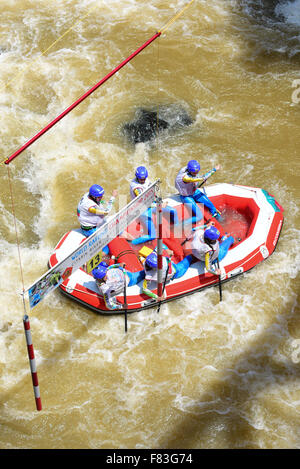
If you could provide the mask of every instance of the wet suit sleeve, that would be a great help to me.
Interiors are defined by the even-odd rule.
[[[216,168],[214,168],[205,174],[201,176],[197,177],[195,177],[187,175],[183,177],[183,182],[187,183],[196,182],[200,182],[208,179],[212,174],[216,172]]]
[[[182,180],[184,181],[182,182],[188,183],[192,183],[199,182],[203,180],[203,176],[199,177],[195,177],[186,175],[187,176],[184,176]]]

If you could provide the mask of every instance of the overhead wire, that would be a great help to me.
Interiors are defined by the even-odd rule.
[[[185,12],[191,5],[195,0],[190,0],[188,4],[187,4],[176,14],[167,22],[165,26],[162,27],[160,31],[162,34]]]
[[[54,125],[69,112],[78,104],[84,99],[90,95],[94,90],[98,88],[98,84],[96,84],[90,91],[86,93],[78,100],[59,116],[55,119],[47,126],[35,136],[31,139],[16,152],[13,154],[15,158],[19,154],[31,144],[39,138]],[[192,4],[196,0],[190,0],[187,4],[166,23],[149,41],[149,43],[151,42],[165,32]],[[39,57],[44,55],[56,44],[72,30],[73,30],[76,25],[90,14],[95,9],[97,5],[93,6],[86,14],[75,23],[57,39],[44,51],[43,51]],[[11,157],[6,157],[1,163],[9,164],[9,162],[13,159],[11,154]],[[101,85],[107,79],[105,76],[105,80],[101,80]],[[6,86],[14,80],[13,78]],[[107,77],[111,77],[110,73]],[[127,63],[127,60],[122,63]],[[25,72],[23,71],[19,75]]]
[[[26,70],[36,62],[48,52],[62,39],[68,34],[81,22],[87,17],[95,10],[98,5],[94,5],[86,14],[79,19],[60,36],[53,42],[36,58],[30,61],[21,72],[19,72],[16,76],[6,83],[0,88],[0,92],[4,90],[6,88],[18,78],[24,74]]]

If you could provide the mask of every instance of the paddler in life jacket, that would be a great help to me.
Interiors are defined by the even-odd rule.
[[[125,270],[125,264],[121,263],[108,266],[105,262],[101,262],[92,272],[94,278],[100,291],[103,295],[106,306],[109,310],[121,309],[125,306],[116,301],[116,295],[124,293],[125,281],[128,288],[144,280],[142,290],[143,293],[150,297],[160,301],[163,299],[151,291],[151,289],[157,289],[158,260],[156,252],[154,251],[148,255],[144,263],[144,269],[137,272],[132,272]],[[174,263],[165,257],[163,257],[163,265],[162,274],[164,279],[168,269],[167,281],[183,276],[193,260],[193,256],[189,255],[177,264]],[[169,251],[170,255],[173,252]]]
[[[205,262],[205,266],[207,271],[215,275],[220,275],[220,269],[214,267],[218,259],[220,262],[226,255],[230,247],[234,242],[234,238],[231,236],[227,237],[226,235],[221,238],[221,242],[219,244],[220,231],[214,226],[212,225],[205,229],[204,233],[202,234],[201,230],[196,230],[191,244],[192,250],[192,255],[201,261]]]
[[[77,214],[78,218],[83,234],[87,237],[93,234],[97,228],[105,223],[105,218],[110,212],[112,208],[114,202],[118,192],[114,190],[110,199],[106,205],[102,200],[105,190],[99,185],[95,184],[90,187],[89,191],[82,197],[78,205],[77,210]]]
[[[125,271],[125,263],[114,264],[109,266],[104,262],[102,262],[91,272],[96,282],[98,287],[103,296],[106,307],[110,310],[121,309],[125,306],[117,301],[116,296],[124,293],[125,281],[126,283],[126,287],[134,285],[144,278],[144,271],[136,272],[133,273]]]
[[[161,301],[164,297],[158,297],[152,290],[157,288],[158,274],[158,258],[157,254],[154,250],[152,253],[147,256],[144,263],[145,279],[144,279],[142,292],[148,296],[152,298],[157,299],[157,301]],[[171,261],[170,259],[163,256],[162,276],[165,281],[166,277],[166,282],[183,276],[191,264],[193,257],[191,254],[177,264]]]
[[[135,172],[135,178],[131,181],[130,186],[130,195],[132,200],[144,192],[151,186],[152,182],[148,178],[148,172],[147,168],[143,166],[139,166]],[[152,206],[147,209],[147,211],[142,214],[140,218],[140,221],[144,231],[144,235],[131,241],[135,245],[142,243],[152,240],[156,238],[156,232],[154,224],[152,218],[152,211],[155,210],[155,203],[153,203]],[[162,209],[164,213],[168,213],[168,220],[175,225],[179,224],[178,223],[178,216],[176,211],[172,208],[167,206],[167,203],[164,203]]]
[[[200,182],[204,182],[215,172],[220,169],[220,164],[207,173],[201,176],[197,176],[200,170],[200,165],[198,161],[194,160],[190,160],[187,165],[178,172],[175,182],[175,186],[180,195],[182,202],[189,205],[192,210],[192,217],[184,223],[190,222],[195,223],[202,220],[203,216],[201,211],[197,205],[197,203],[203,204],[208,208],[210,212],[217,220],[221,220],[221,215],[220,213],[206,195],[206,194],[199,189],[198,186]]]

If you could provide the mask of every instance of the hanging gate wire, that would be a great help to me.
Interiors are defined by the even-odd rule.
[[[7,164],[8,177],[10,193],[12,212],[14,223],[15,234],[17,247],[20,272],[22,287],[22,294],[23,300],[24,312],[26,315],[26,309],[24,297],[25,290],[24,283],[24,277],[22,263],[21,258],[20,245],[17,227],[17,224],[15,212],[15,207],[13,191],[11,173],[10,168]]]
[[[17,247],[20,272],[22,287],[22,297],[24,312],[23,322],[24,326],[25,337],[27,345],[28,356],[29,360],[32,379],[34,393],[36,405],[36,409],[39,411],[42,410],[42,404],[41,400],[37,374],[36,363],[30,328],[29,316],[28,316],[26,311],[25,296],[24,277],[21,257],[20,244],[17,227],[17,221],[15,211],[15,207],[11,174],[10,168],[7,164],[8,177],[12,210],[12,212],[14,223],[16,241]]]

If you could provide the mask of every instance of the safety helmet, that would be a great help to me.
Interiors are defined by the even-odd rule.
[[[211,226],[205,230],[204,233],[204,238],[211,242],[211,241],[215,241],[219,238],[220,234],[220,232],[215,226]]]
[[[104,190],[100,185],[95,184],[91,186],[89,190],[89,194],[90,196],[95,198],[97,197],[101,197],[103,196],[105,191]]]
[[[146,179],[148,176],[148,172],[146,168],[147,167],[141,166],[139,166],[136,170],[135,175],[137,179]]]
[[[153,251],[152,253],[148,255],[146,259],[146,263],[149,267],[153,268],[157,268],[158,264],[157,259],[157,253]]]
[[[199,172],[200,168],[200,165],[198,161],[194,160],[190,160],[187,165],[187,168],[190,173]]]
[[[94,269],[93,269],[92,273],[93,277],[97,280],[102,280],[105,276],[107,272],[108,267],[106,263],[102,262]]]

